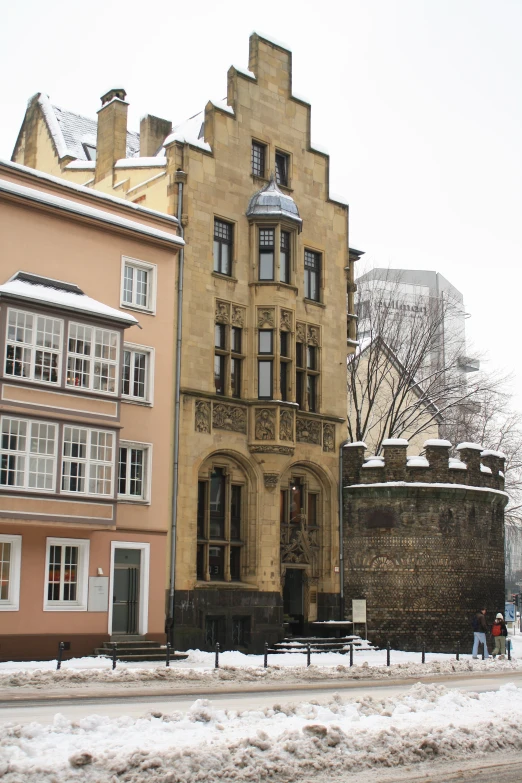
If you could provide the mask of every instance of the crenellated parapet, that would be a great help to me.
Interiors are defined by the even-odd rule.
[[[480,445],[472,443],[462,443],[456,446],[457,457],[449,456],[453,445],[447,440],[430,439],[424,443],[425,455],[413,456],[407,454],[408,441],[404,439],[387,439],[382,444],[382,456],[366,456],[366,445],[361,442],[347,444],[343,450],[343,480],[345,485],[365,485],[389,483],[456,485],[504,491],[505,454],[485,449]]]

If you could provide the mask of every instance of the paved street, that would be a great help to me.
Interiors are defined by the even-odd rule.
[[[45,724],[52,723],[55,714],[59,713],[72,720],[95,714],[110,717],[125,715],[136,717],[152,712],[186,711],[196,699],[210,699],[217,709],[249,710],[270,706],[276,703],[286,704],[298,701],[328,701],[336,691],[346,700],[356,700],[370,694],[376,698],[388,698],[406,692],[411,686],[413,681],[396,682],[392,684],[380,681],[369,681],[362,684],[345,684],[338,682],[327,685],[310,683],[291,688],[279,689],[269,686],[248,687],[244,685],[239,689],[195,689],[189,693],[175,694],[165,692],[147,693],[143,687],[139,690],[139,694],[119,691],[118,695],[106,695],[101,688],[83,689],[86,695],[67,698],[58,698],[58,692],[50,696],[42,693],[23,702],[19,701],[23,694],[17,693],[17,702],[5,700],[5,693],[0,696],[0,725],[9,722],[26,723],[34,721]],[[522,688],[522,674],[509,673],[452,677],[425,678],[423,682],[436,682],[449,688],[480,692],[495,690],[510,682]]]

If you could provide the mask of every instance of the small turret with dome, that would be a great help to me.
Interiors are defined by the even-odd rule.
[[[298,208],[292,197],[282,192],[278,186],[272,172],[269,183],[251,197],[246,213],[246,216],[250,218],[283,218],[292,221],[297,224],[300,232],[302,225],[302,220],[299,214]]]

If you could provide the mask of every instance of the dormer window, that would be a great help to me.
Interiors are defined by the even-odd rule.
[[[88,160],[91,161],[96,161],[96,146],[88,144],[83,144],[84,151]]]

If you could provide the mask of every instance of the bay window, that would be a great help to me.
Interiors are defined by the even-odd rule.
[[[63,320],[9,308],[7,319],[6,347],[4,371],[5,375],[35,381],[55,384],[59,383],[63,325]]]
[[[71,426],[65,426],[63,438],[62,491],[69,493],[89,494],[110,496],[113,492],[112,484],[114,455],[114,433],[102,430],[93,430]]]
[[[76,323],[69,324],[67,376],[67,385],[95,391],[117,393],[117,377],[119,336],[117,332]]]
[[[1,417],[0,486],[24,489],[33,489],[53,492],[55,485],[57,425],[48,423],[8,417]]]

